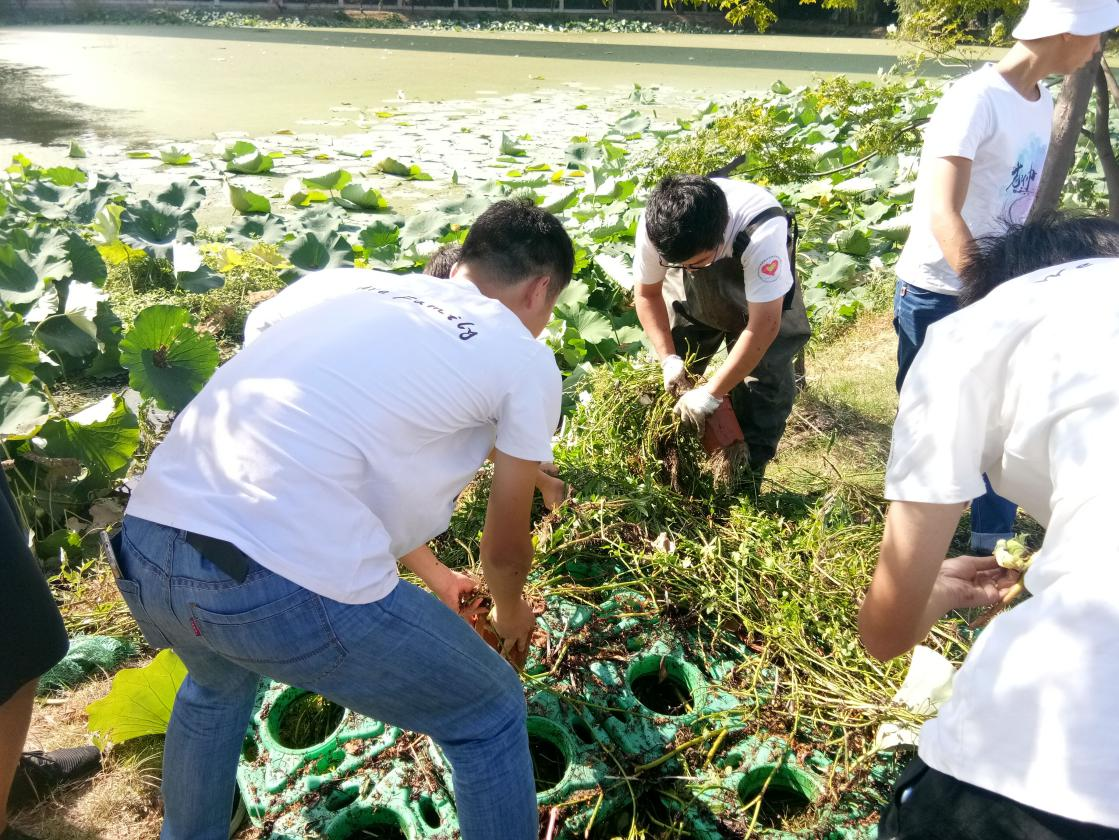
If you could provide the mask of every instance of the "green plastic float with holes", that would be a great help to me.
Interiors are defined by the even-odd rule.
[[[759,731],[755,698],[747,701],[726,688],[736,661],[749,654],[736,639],[702,639],[666,630],[656,604],[643,594],[622,590],[596,606],[550,597],[525,671],[529,737],[542,823],[553,840],[610,840],[634,836],[712,840],[742,836],[745,827],[761,838],[868,840],[876,835],[869,818],[874,802],[849,804],[846,813],[821,805],[828,759],[818,752],[801,761],[785,742]],[[272,683],[260,693],[237,774],[250,820],[277,840],[320,836],[329,840],[450,840],[460,837],[453,802],[454,778],[449,764],[430,740],[348,711],[299,689]]]

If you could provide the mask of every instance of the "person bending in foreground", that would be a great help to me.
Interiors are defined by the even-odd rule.
[[[763,188],[746,182],[689,175],[666,177],[652,193],[638,224],[634,262],[635,302],[638,318],[663,366],[665,390],[682,394],[675,409],[684,421],[700,429],[725,398],[730,398],[749,450],[750,468],[758,479],[775,454],[796,395],[793,361],[810,336],[810,327],[789,257],[789,223],[781,205]],[[725,344],[729,355],[703,386],[693,387],[693,379],[702,375],[712,357]],[[686,370],[684,359],[694,355],[692,367]]]
[[[988,64],[953,83],[940,101],[926,129],[912,216],[912,230],[895,269],[898,277],[894,301],[894,325],[898,338],[896,383],[899,393],[930,324],[956,311],[961,288],[960,269],[973,238],[998,233],[1027,218],[1035,198],[1048,150],[1053,116],[1053,100],[1043,80],[1051,74],[1071,74],[1094,58],[1100,47],[1100,34],[1119,25],[1119,5],[1113,0],[1033,0],[1013,34],[1017,42],[997,64]],[[1012,536],[1018,506],[986,486],[971,506],[971,550],[988,554],[998,540]]]
[[[918,753],[900,779],[878,829],[881,840],[956,838],[1119,839],[1119,804],[1114,781],[1119,774],[1119,657],[1119,609],[1113,593],[1119,582],[1119,538],[1112,522],[1119,495],[1114,481],[1119,459],[1113,436],[1119,420],[1119,372],[1108,349],[1119,345],[1119,259],[1078,259],[998,284],[1000,276],[983,277],[983,266],[997,269],[1006,244],[1033,254],[1035,262],[1082,256],[1084,243],[1109,255],[1119,254],[1119,224],[1089,219],[1076,234],[1074,222],[1064,222],[1064,239],[1033,235],[1038,225],[1010,229],[1006,242],[980,241],[962,273],[973,289],[990,293],[933,326],[903,388],[885,483],[889,508],[879,563],[860,612],[860,633],[869,653],[882,661],[903,654],[922,640],[936,621],[951,610],[996,604],[1018,574],[1000,569],[992,557],[945,557],[966,502],[982,489],[984,472],[996,490],[1010,494],[1048,530],[1024,581],[1032,597],[996,618],[980,635],[956,677],[952,698],[922,729]]]
[[[244,326],[244,345],[248,346],[266,329],[289,315],[312,307],[328,299],[364,289],[379,282],[404,282],[401,278],[411,275],[398,275],[371,269],[337,268],[310,273],[288,286],[278,294],[258,305],[249,313]],[[536,485],[546,509],[553,512],[569,498],[569,487],[559,476],[551,459],[541,464],[536,477]],[[423,270],[424,275],[445,279],[450,279],[454,267],[461,257],[462,248],[461,244],[447,244],[438,249],[431,257]],[[432,556],[423,565],[442,578],[450,577],[449,571]],[[435,591],[440,591],[434,581],[424,576],[424,581]]]
[[[189,668],[173,709],[166,741],[162,840],[226,840],[227,804],[258,681],[262,675],[321,694],[346,708],[433,738],[453,765],[458,815],[464,840],[535,840],[538,823],[522,686],[513,668],[448,607],[398,578],[397,566],[448,526],[454,499],[495,446],[496,458],[479,559],[494,603],[493,625],[509,650],[526,645],[536,620],[522,593],[532,558],[529,520],[536,469],[551,454],[551,436],[560,416],[561,384],[553,353],[535,338],[551,319],[554,302],[572,276],[572,244],[558,220],[528,202],[502,200],[475,220],[451,280],[388,276],[275,323],[225,364],[179,416],[132,493],[120,538],[120,590],[151,645],[174,648]]]

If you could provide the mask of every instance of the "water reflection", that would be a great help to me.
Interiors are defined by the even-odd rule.
[[[47,75],[32,67],[0,61],[0,139],[36,143],[44,145],[75,137],[90,129],[93,115],[89,109],[60,95],[50,84]]]

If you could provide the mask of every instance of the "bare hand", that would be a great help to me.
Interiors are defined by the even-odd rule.
[[[523,662],[525,656],[518,656],[517,653],[526,654],[531,636],[536,626],[536,615],[530,604],[521,598],[508,610],[502,610],[495,605],[490,615],[490,623],[503,644],[500,653],[508,659],[515,659]]]
[[[946,559],[941,566],[934,586],[933,595],[941,614],[957,609],[965,609],[998,604],[1020,578],[1020,573],[999,567],[993,556],[962,556]]]
[[[448,569],[432,587],[434,593],[448,608],[461,615],[469,622],[472,614],[471,610],[480,609],[480,598],[472,598],[480,587],[480,582],[472,576],[453,571]],[[470,605],[469,600],[476,600],[478,604]]]
[[[568,485],[559,477],[557,468],[554,463],[546,462],[540,464],[537,482],[537,486],[540,491],[545,508],[550,511],[554,511],[566,501],[570,493]]]

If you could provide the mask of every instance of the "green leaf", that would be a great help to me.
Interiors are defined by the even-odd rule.
[[[852,257],[843,253],[835,253],[824,263],[818,266],[812,273],[812,280],[814,285],[822,285],[834,288],[847,288],[850,282],[855,276],[859,269],[859,263]]]
[[[892,186],[896,182],[899,170],[899,160],[896,154],[878,158],[864,170],[864,176],[871,178],[877,185],[879,189],[886,189]]]
[[[155,202],[185,212],[192,213],[201,206],[205,197],[205,189],[195,180],[174,182],[156,196]]]
[[[181,236],[185,238],[193,234],[197,227],[197,223],[193,215],[162,202],[158,204],[145,200],[135,207],[128,207],[120,214],[120,239],[130,246],[144,251],[155,259],[169,259],[173,243]]]
[[[359,238],[366,261],[377,267],[389,269],[393,267],[400,253],[400,229],[395,226],[384,222],[379,221],[359,232]]]
[[[159,155],[162,162],[169,165],[178,166],[186,165],[192,163],[192,157],[190,152],[175,144],[170,144],[160,148]]]
[[[69,233],[66,244],[66,252],[72,267],[71,275],[74,280],[99,285],[103,283],[107,276],[107,268],[98,249],[76,233]]]
[[[580,280],[572,280],[560,294],[555,303],[555,311],[562,317],[566,318],[568,314],[572,314],[587,306],[591,290],[587,283]]]
[[[84,372],[92,378],[115,377],[122,372],[119,348],[123,325],[107,301],[100,301],[94,321],[97,331],[97,338],[101,351],[89,364]]]
[[[302,178],[303,184],[310,188],[331,191],[338,191],[351,182],[352,176],[348,171],[339,168],[327,170],[315,176]]]
[[[271,214],[264,216],[244,217],[235,221],[228,230],[233,237],[241,240],[258,241],[274,244],[281,242],[287,234],[284,220],[279,216]]]
[[[499,154],[517,157],[525,156],[526,152],[523,147],[519,146],[515,140],[502,132],[499,144]]]
[[[39,354],[33,343],[33,333],[17,314],[0,311],[0,376],[9,377],[21,383],[30,382],[34,377],[35,368],[39,363]]]
[[[36,386],[20,382],[8,376],[2,376],[0,380],[0,436],[17,439],[23,439],[34,435],[50,415],[50,407],[41,390]]]
[[[88,176],[81,169],[68,167],[53,167],[43,170],[42,175],[53,183],[64,187],[71,186],[85,182]]]
[[[204,293],[225,286],[225,276],[203,264],[197,268],[189,272],[185,271],[176,273],[176,281],[178,286],[185,291],[192,293]]]
[[[330,195],[326,192],[307,188],[299,178],[293,177],[286,182],[282,191],[284,197],[291,205],[304,208],[313,202],[329,201]]]
[[[82,542],[81,535],[77,532],[67,528],[63,528],[55,531],[43,539],[36,540],[35,551],[40,560],[57,563],[60,561],[60,555],[64,555],[66,559],[80,559]]]
[[[644,330],[639,327],[633,326],[625,326],[617,329],[616,333],[618,344],[624,347],[630,345],[639,345],[644,346],[647,338]]]
[[[22,255],[9,245],[0,245],[0,302],[8,306],[27,304],[32,303],[40,297],[45,290],[45,285],[40,279],[36,271]]]
[[[568,324],[578,330],[579,336],[588,344],[594,345],[615,337],[613,328],[609,320],[602,314],[591,309],[582,309],[567,318]]]
[[[36,338],[45,349],[64,357],[80,359],[97,352],[96,327],[91,319],[83,312],[63,312],[51,316],[40,323],[35,332]]]
[[[613,130],[622,134],[628,137],[642,133],[650,126],[650,119],[636,111],[630,111],[612,126]]]
[[[269,200],[263,196],[229,182],[228,186],[230,201],[234,209],[243,214],[256,213],[268,213],[272,210]]]
[[[74,159],[86,158],[86,153],[80,144],[75,140],[71,140],[69,144],[68,153],[67,157]]]
[[[109,692],[106,696],[88,705],[86,709],[88,719],[87,728],[93,734],[95,743],[101,748],[143,736],[165,734],[177,693],[187,674],[187,668],[172,650],[166,649],[159,652],[151,662],[140,668],[123,669],[116,674]]]
[[[168,410],[181,411],[202,388],[216,369],[219,359],[218,347],[212,336],[199,333],[191,325],[190,313],[184,308],[168,305],[155,305],[142,310],[120,343],[121,363],[129,372],[129,383],[145,398],[154,398],[158,406]]]
[[[910,232],[910,223],[907,217],[896,217],[882,221],[876,224],[870,225],[870,230],[892,242],[900,244],[906,241]]]
[[[832,238],[833,243],[838,251],[855,256],[865,257],[869,253],[870,243],[866,231],[860,228],[837,231]]]
[[[785,95],[790,93],[793,91],[786,84],[779,80],[777,80],[771,85],[770,90],[774,93],[780,95]]]
[[[75,462],[88,473],[88,478],[79,482],[87,487],[107,487],[115,480],[125,475],[139,446],[140,438],[138,419],[127,407],[120,396],[113,394],[69,418],[53,419],[46,422],[31,443],[35,444],[30,450],[41,459],[46,459],[48,468],[51,461],[65,470],[66,462]]]
[[[411,180],[432,180],[431,176],[426,173],[417,165],[407,165],[391,157],[387,157],[378,164],[378,168],[386,174]]]
[[[447,213],[437,210],[432,210],[409,216],[400,234],[401,243],[405,248],[424,241],[439,240],[451,230],[453,220]]]
[[[126,156],[131,159],[149,159],[153,157],[152,153],[147,150],[130,150],[126,152]]]
[[[223,161],[229,162],[239,157],[258,152],[256,145],[249,141],[245,140],[227,141],[221,150],[221,157]]]
[[[343,205],[349,204],[363,210],[376,211],[387,209],[389,204],[378,190],[359,183],[353,183],[342,188],[341,195]]]
[[[285,255],[295,268],[294,275],[337,267],[352,261],[352,249],[343,237],[336,235],[321,239],[313,231],[308,231],[290,242],[285,250]]]
[[[273,167],[273,158],[256,150],[229,160],[226,167],[227,171],[245,174],[261,174],[269,172]]]

